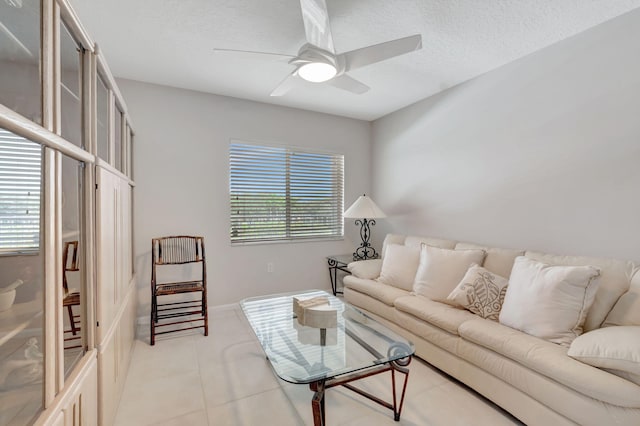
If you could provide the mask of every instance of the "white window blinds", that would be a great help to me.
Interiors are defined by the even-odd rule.
[[[4,129],[0,129],[0,251],[27,251],[39,248],[40,220],[41,168],[41,145],[27,140]]]
[[[230,146],[230,238],[233,243],[343,237],[343,191],[344,155],[309,152],[291,148],[252,145],[232,142]]]

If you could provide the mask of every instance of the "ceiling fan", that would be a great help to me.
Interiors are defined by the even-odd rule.
[[[307,42],[299,50],[297,56],[283,54],[226,49],[213,49],[217,52],[227,52],[245,54],[254,56],[258,55],[287,60],[295,69],[271,92],[270,96],[282,96],[295,86],[296,82],[300,79],[316,83],[324,82],[341,89],[357,94],[362,94],[368,91],[369,87],[363,83],[349,76],[346,72],[420,49],[422,45],[421,35],[418,34],[338,54],[335,51],[329,23],[326,0],[300,0]]]

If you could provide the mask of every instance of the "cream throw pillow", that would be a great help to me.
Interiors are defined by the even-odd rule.
[[[420,251],[419,247],[415,247],[396,244],[389,244],[386,249],[385,256],[382,263],[382,267],[378,281],[404,290],[411,291],[414,279],[419,262],[420,255]]]
[[[349,263],[347,267],[353,276],[365,279],[374,279],[379,277],[381,271],[382,261],[381,259],[367,259],[369,260],[356,261]]]
[[[511,273],[508,288],[499,318],[500,323],[534,336],[566,346],[582,333],[584,323],[588,310],[593,302],[598,284],[599,269],[592,266],[553,266],[523,257],[517,257]]]
[[[584,363],[600,368],[606,369],[610,372],[640,385],[640,326],[612,326],[591,331],[576,338],[572,343],[568,351],[568,355]]]
[[[462,280],[447,298],[447,301],[452,302],[457,305],[461,306],[475,314],[487,319],[498,321],[498,317],[504,300],[508,284],[508,279],[492,273],[488,270],[474,263],[468,270]]]
[[[432,300],[452,304],[447,298],[464,277],[467,271],[472,264],[481,264],[486,254],[484,250],[458,250],[438,248],[422,244],[420,251],[419,265],[413,285],[413,291]]]

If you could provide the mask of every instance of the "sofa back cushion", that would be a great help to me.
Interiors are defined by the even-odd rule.
[[[632,262],[605,258],[597,258],[577,256],[563,256],[527,251],[525,257],[553,265],[584,266],[592,265],[600,269],[599,286],[593,304],[588,312],[584,327],[584,332],[599,328],[621,295],[629,289],[630,283],[635,267]]]
[[[459,250],[445,249],[422,244],[421,246],[419,266],[415,277],[415,281],[413,285],[413,291],[432,300],[452,304],[456,303],[446,298],[455,289],[464,277],[467,271],[472,264],[482,264],[485,254],[484,250]]]
[[[604,326],[640,326],[640,268],[637,268],[631,280],[631,284],[629,290],[621,296],[607,317],[603,325]]]
[[[420,248],[423,243],[430,246],[435,247],[446,249],[455,249],[456,241],[444,239],[435,238],[418,236],[407,236],[405,240],[404,244],[410,246],[414,246]]]
[[[419,263],[420,255],[420,249],[416,247],[397,244],[391,244],[386,247],[385,257],[382,262],[382,267],[378,281],[384,284],[390,285],[408,291],[413,290],[413,283]]]
[[[456,250],[479,249],[484,250],[487,254],[484,261],[483,267],[493,273],[505,278],[509,278],[515,258],[524,255],[524,250],[520,250],[488,247],[470,243],[458,242],[455,247]]]

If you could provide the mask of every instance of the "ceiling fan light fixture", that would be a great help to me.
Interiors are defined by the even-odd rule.
[[[331,64],[323,62],[311,62],[301,66],[298,70],[298,75],[305,80],[311,82],[318,83],[327,81],[331,79],[336,76],[337,72],[336,67]]]

